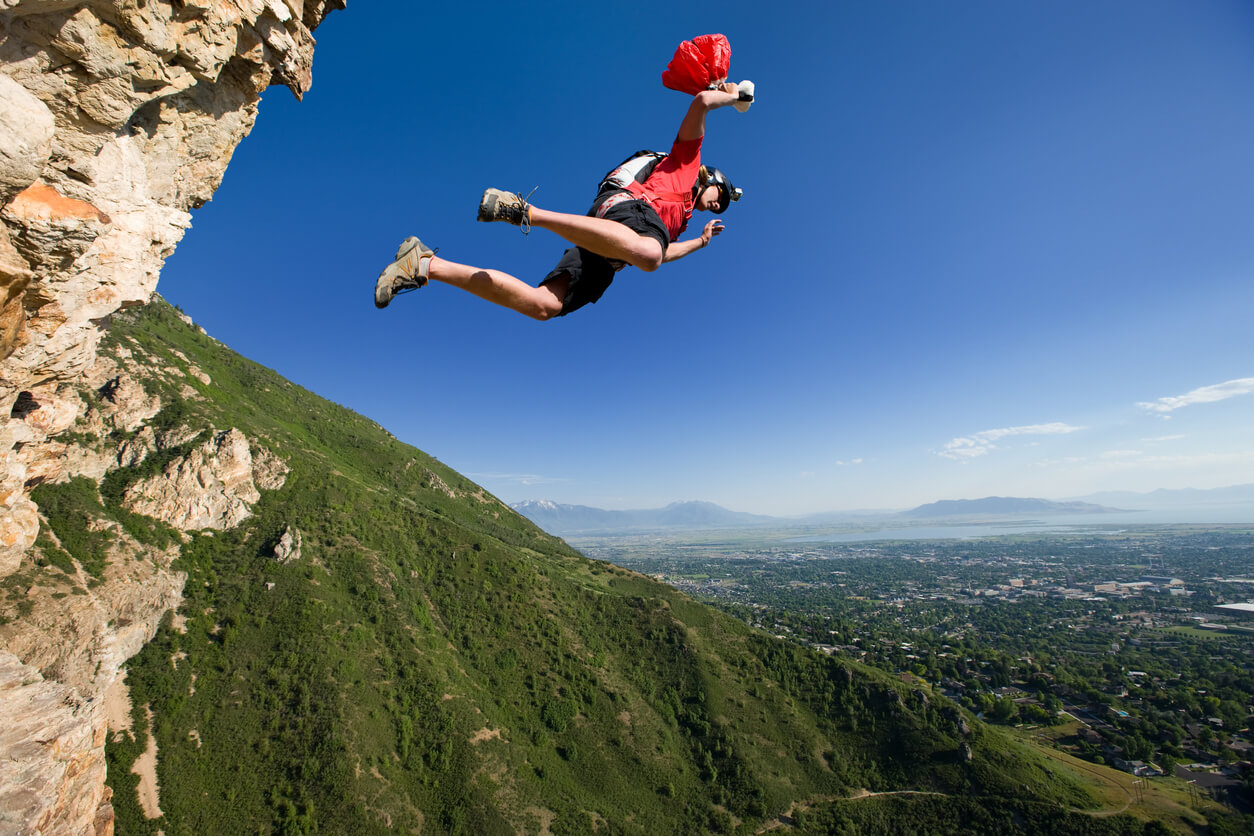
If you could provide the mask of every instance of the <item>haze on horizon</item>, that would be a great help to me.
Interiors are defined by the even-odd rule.
[[[168,264],[159,289],[220,340],[310,389],[368,416],[511,502],[535,498],[613,509],[648,508],[687,498],[775,516],[846,509],[911,507],[940,499],[996,495],[1068,499],[1108,490],[1205,489],[1251,482],[1254,471],[1254,252],[1248,232],[1248,196],[1254,192],[1254,111],[1248,105],[1254,58],[1254,7],[1247,3],[926,2],[775,5],[676,6],[665,22],[608,5],[516,4],[434,7],[379,0],[332,15],[318,33],[313,88],[301,104],[279,88],[266,94],[255,131],[238,149],[223,184]],[[704,154],[746,191],[712,247],[651,274],[624,270],[599,305],[542,325],[443,287],[429,287],[377,312],[366,295],[402,237],[416,233],[443,254],[539,280],[565,247],[550,233],[474,223],[473,209],[484,186],[531,190],[540,206],[584,212],[602,173],[639,147],[667,147],[688,102],[658,80],[679,41],[712,30],[731,39],[733,79],[754,79],[759,97],[750,113],[712,113]],[[422,33],[408,49],[394,49],[395,33]],[[607,62],[605,32],[621,47]]]

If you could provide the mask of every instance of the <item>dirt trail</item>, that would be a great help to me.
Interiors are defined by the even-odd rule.
[[[140,804],[146,818],[151,819],[161,818],[163,814],[159,807],[159,790],[156,773],[158,749],[152,727],[153,716],[149,708],[145,706],[147,721],[148,744],[144,753],[137,757],[132,766],[131,772],[139,777],[139,784],[137,790]]]
[[[906,790],[875,792],[864,788],[859,788],[848,796],[825,796],[812,798],[802,802],[794,802],[786,812],[773,821],[755,831],[755,836],[786,826],[793,827],[795,814],[799,810],[804,810],[821,803],[829,803],[837,801],[853,801],[880,796],[909,795],[940,796],[947,797],[946,793],[931,791]]]

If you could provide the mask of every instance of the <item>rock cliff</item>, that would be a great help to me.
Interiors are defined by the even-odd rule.
[[[125,307],[145,303],[156,287],[159,271],[190,224],[190,211],[211,199],[235,147],[252,128],[262,90],[281,83],[299,97],[310,87],[315,26],[346,0],[0,0],[0,581],[6,582],[7,609],[0,623],[0,758],[14,766],[0,775],[0,832],[105,833],[113,831],[103,761],[105,718],[103,695],[118,678],[121,665],[151,637],[165,612],[177,605],[184,578],[168,568],[177,552],[144,545],[122,532],[112,532],[104,568],[90,574],[77,564],[59,585],[44,587],[34,561],[41,559],[39,510],[29,494],[33,486],[82,476],[97,484],[111,468],[136,465],[152,452],[187,444],[178,427],[149,426],[163,404],[126,372],[126,348],[110,358],[96,356],[110,317]],[[282,479],[282,468],[240,434],[227,429],[134,491],[131,506],[141,513],[177,516],[179,527],[230,526],[242,519],[257,490]]]

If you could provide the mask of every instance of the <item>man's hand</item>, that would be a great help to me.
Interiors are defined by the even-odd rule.
[[[706,223],[700,236],[685,240],[672,243],[667,249],[663,259],[667,263],[678,260],[708,245],[713,238],[723,232],[724,226],[722,220],[712,220]]]
[[[754,92],[755,86],[753,82],[749,80],[743,80],[737,87],[739,100],[733,105],[738,111],[743,113],[748,111],[754,100]]]
[[[700,237],[702,247],[707,246],[714,237],[722,233],[725,224],[720,220],[712,220],[707,222]]]

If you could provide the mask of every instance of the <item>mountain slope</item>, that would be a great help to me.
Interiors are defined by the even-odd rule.
[[[943,500],[923,505],[902,513],[902,516],[926,518],[931,517],[996,515],[1009,514],[1085,514],[1108,513],[1117,510],[1095,504],[1075,501],[1062,502],[1033,498],[994,497],[971,500]]]
[[[1160,489],[1149,492],[1113,491],[1099,493],[1079,498],[1083,501],[1105,504],[1111,504],[1134,509],[1151,509],[1174,510],[1201,506],[1210,507],[1230,505],[1254,505],[1254,484],[1244,484],[1211,489]]]
[[[926,689],[774,639],[647,578],[580,556],[462,477],[364,418],[324,400],[235,354],[185,323],[168,304],[159,301],[116,321],[103,348],[160,408],[129,429],[106,430],[88,420],[75,432],[74,446],[113,462],[98,480],[89,473],[39,488],[53,534],[39,545],[38,569],[48,583],[76,584],[130,541],[179,551],[174,567],[188,573],[183,604],[129,666],[133,732],[114,731],[107,747],[119,832],[459,833],[574,832],[675,833],[750,832],[798,802],[846,797],[858,790],[920,789],[969,798],[1015,800],[1066,831],[1067,807],[1091,803],[1077,783]],[[140,496],[159,494],[170,508],[190,498],[158,493],[194,465],[199,484],[215,484],[245,504],[218,527],[181,529],[132,511]],[[151,741],[156,743],[160,812],[141,808],[133,768]],[[1129,832],[1140,826],[1120,817],[1085,820],[1086,832]],[[242,486],[247,451],[256,490]],[[101,392],[81,393],[104,408]]]
[[[510,505],[513,509],[549,532],[562,536],[584,533],[631,532],[674,530],[696,530],[714,528],[736,528],[767,524],[778,521],[771,517],[732,511],[712,503],[699,501],[677,502],[660,509],[616,511],[584,506],[532,500]]]

